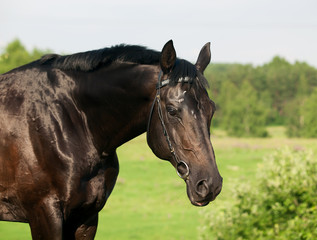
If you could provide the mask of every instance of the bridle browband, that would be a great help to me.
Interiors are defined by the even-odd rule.
[[[189,173],[189,168],[186,162],[179,160],[171,143],[169,135],[167,131],[163,116],[161,104],[161,96],[160,92],[161,88],[169,84],[171,80],[167,79],[162,81],[161,80],[163,73],[161,70],[158,77],[158,81],[156,85],[156,95],[153,101],[150,112],[147,128],[147,136],[149,139],[149,131],[152,117],[155,104],[157,104],[158,115],[163,129],[163,133],[165,137],[173,160],[176,164],[176,168],[178,176],[184,180],[188,180],[190,172]],[[177,83],[188,83],[190,78],[186,77],[178,79]],[[186,172],[184,173],[180,173],[179,169],[182,167],[185,168]]]

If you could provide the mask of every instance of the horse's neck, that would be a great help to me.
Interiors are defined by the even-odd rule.
[[[91,73],[87,73],[80,81],[77,97],[77,101],[80,109],[86,114],[87,122],[93,138],[98,150],[105,151],[111,151],[127,141],[141,134],[146,131],[146,127],[149,115],[150,107],[155,95],[155,85],[157,80],[158,70],[158,66],[127,64],[121,65],[113,66],[96,71]]]

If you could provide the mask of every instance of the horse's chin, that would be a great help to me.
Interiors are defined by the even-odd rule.
[[[190,201],[192,205],[199,207],[203,207],[208,205],[212,200],[199,200],[195,199],[193,195],[189,189],[187,184],[187,194]]]
[[[210,202],[211,201],[207,201],[199,202],[191,201],[192,205],[196,206],[201,207],[207,206]]]

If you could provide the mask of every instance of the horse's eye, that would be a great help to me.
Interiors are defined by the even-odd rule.
[[[175,116],[177,113],[177,109],[175,107],[171,106],[167,106],[166,109],[168,113],[172,116]]]

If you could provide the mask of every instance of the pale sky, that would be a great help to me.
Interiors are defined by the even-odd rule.
[[[44,49],[48,48],[57,53],[72,53],[107,47],[122,43],[143,45],[156,50],[161,50],[163,46],[168,40],[173,39],[178,57],[194,62],[202,46],[207,42],[212,42],[212,62],[217,63],[222,62],[233,63],[231,62],[248,63],[257,65],[270,61],[276,54],[292,62],[296,60],[305,61],[317,68],[317,0],[167,0],[118,0],[114,1],[94,0],[0,0],[0,52],[11,41],[15,38],[19,38],[29,51],[34,47]]]

